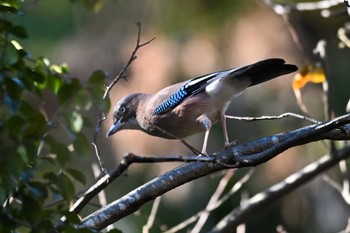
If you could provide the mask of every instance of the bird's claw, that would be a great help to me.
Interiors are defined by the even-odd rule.
[[[238,140],[234,140],[230,142],[225,142],[224,144],[224,148],[227,149],[228,149],[238,144]]]

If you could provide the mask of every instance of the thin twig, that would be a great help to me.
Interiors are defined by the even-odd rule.
[[[97,143],[98,135],[101,130],[101,126],[104,120],[105,122],[106,118],[106,117],[103,111],[101,110],[99,110],[98,119],[96,125],[94,134],[93,139],[93,140],[91,143],[94,148],[95,152],[95,154],[99,163],[100,168],[103,174],[107,174],[107,170],[104,165],[100,155],[99,150]]]
[[[147,225],[144,225],[142,229],[142,233],[149,233],[149,231],[153,225],[154,223],[155,217],[158,210],[161,199],[161,196],[160,196],[156,198],[153,203],[150,215],[146,224]]]
[[[104,190],[103,190],[99,193],[98,194],[98,199],[101,206],[101,207],[105,207],[107,204],[107,200],[106,195]],[[98,166],[94,163],[91,164],[92,169],[95,179],[99,179],[97,178],[100,177],[102,171],[100,169],[99,171],[99,166]],[[107,231],[114,229],[113,223],[107,227]]]
[[[215,210],[228,200],[249,180],[252,175],[254,171],[254,169],[250,169],[238,182],[237,181],[228,193],[227,193],[217,201],[207,206],[205,210],[200,211],[194,215],[179,224],[178,224],[165,232],[163,233],[173,233],[178,232],[194,222],[204,213],[209,212],[211,212]]]
[[[208,211],[212,211],[216,209],[220,206],[225,202],[231,198],[237,191],[241,189],[244,184],[249,181],[255,170],[256,169],[252,168],[237,182],[234,185],[230,190],[230,191],[220,198],[217,202],[207,208]]]
[[[342,193],[342,188],[340,184],[332,178],[329,174],[326,173],[322,175],[322,177],[323,181],[324,181],[337,191],[340,193]]]
[[[136,45],[127,63],[116,77],[107,87],[103,96],[103,100],[106,99],[114,85],[121,79],[127,80],[127,75],[126,77],[125,73],[133,61],[137,58],[136,54],[138,50],[144,46],[145,46],[152,42],[155,38],[153,38],[150,40],[144,43],[140,43],[141,31],[141,23],[136,23],[138,30]],[[97,145],[97,141],[98,135],[101,130],[101,126],[102,124],[107,118],[105,114],[102,110],[99,110],[98,118],[97,123],[95,129],[95,131],[92,144],[94,148],[96,157],[97,157],[100,167],[103,173],[106,175],[107,171],[103,163],[99,153],[99,149]]]
[[[220,181],[217,187],[217,188],[211,197],[208,203],[206,208],[201,214],[196,224],[192,230],[191,229],[191,233],[199,233],[203,227],[209,216],[210,212],[210,211],[206,210],[212,205],[217,202],[220,197],[225,189],[227,185],[233,176],[235,170],[233,169],[229,169],[226,173],[225,175]]]
[[[342,174],[343,183],[342,187],[342,191],[341,193],[344,199],[347,203],[348,204],[350,204],[350,186],[348,170],[346,161],[341,161],[339,164],[340,170]]]
[[[243,121],[249,121],[268,120],[272,120],[281,119],[287,117],[292,117],[308,121],[316,124],[321,123],[321,122],[309,117],[294,113],[289,112],[276,116],[270,116],[252,117],[242,117],[225,115],[226,118],[231,119]]]
[[[137,57],[136,54],[139,49],[147,45],[153,41],[154,39],[155,41],[155,37],[149,40],[144,43],[140,43],[141,29],[141,23],[136,23],[136,24],[138,28],[138,33],[136,45],[134,50],[133,51],[129,60],[127,63],[116,77],[107,87],[102,99],[105,99],[108,95],[111,90],[116,83],[121,79],[127,80],[127,76],[125,74],[128,68],[131,64]]]
[[[339,162],[339,166],[342,174],[343,181],[343,185],[340,184],[336,181],[329,175],[328,174],[324,174],[322,177],[324,181],[336,190],[343,198],[345,202],[349,205],[350,205],[350,199],[349,184],[349,180],[347,172],[347,168],[346,161],[343,160]]]

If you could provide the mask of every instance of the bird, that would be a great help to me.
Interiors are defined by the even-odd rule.
[[[119,100],[114,109],[113,114],[113,123],[107,133],[107,138],[121,130],[140,130],[150,135],[168,139],[182,139],[188,136],[205,131],[202,149],[200,154],[207,155],[207,145],[210,131],[213,125],[221,121],[224,139],[224,146],[227,147],[231,144],[228,136],[225,113],[233,98],[239,95],[247,88],[264,82],[282,75],[288,74],[297,71],[297,66],[290,64],[286,64],[284,60],[279,58],[270,58],[246,66],[214,72],[166,87],[153,94],[138,93],[130,94]]]

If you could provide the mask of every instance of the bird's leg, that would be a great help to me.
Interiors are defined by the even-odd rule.
[[[208,140],[209,139],[209,135],[212,124],[209,118],[205,115],[201,115],[197,120],[204,126],[205,130],[205,134],[202,148],[201,155],[207,155],[207,150],[206,152]]]
[[[184,140],[166,131],[152,123],[145,118],[144,119],[145,121],[153,127],[166,135],[167,135],[175,139],[177,139],[181,141],[184,145],[190,149],[193,153],[198,154],[199,154],[200,156],[201,152],[192,146]]]
[[[232,146],[237,144],[237,141],[235,140],[234,139],[231,143],[229,140],[227,128],[226,117],[225,113],[222,112],[220,113],[221,117],[221,121],[224,137],[224,147],[227,148],[231,147]]]
[[[222,112],[220,113],[222,128],[224,136],[224,143],[225,147],[229,144],[229,140],[227,128],[226,119],[226,115]]]

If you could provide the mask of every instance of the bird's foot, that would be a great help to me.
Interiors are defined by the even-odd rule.
[[[234,140],[230,142],[225,142],[224,144],[224,148],[227,149],[232,147],[238,144],[238,140]]]
[[[208,157],[209,156],[207,152],[206,151],[203,151],[197,155],[199,156],[203,156]]]

